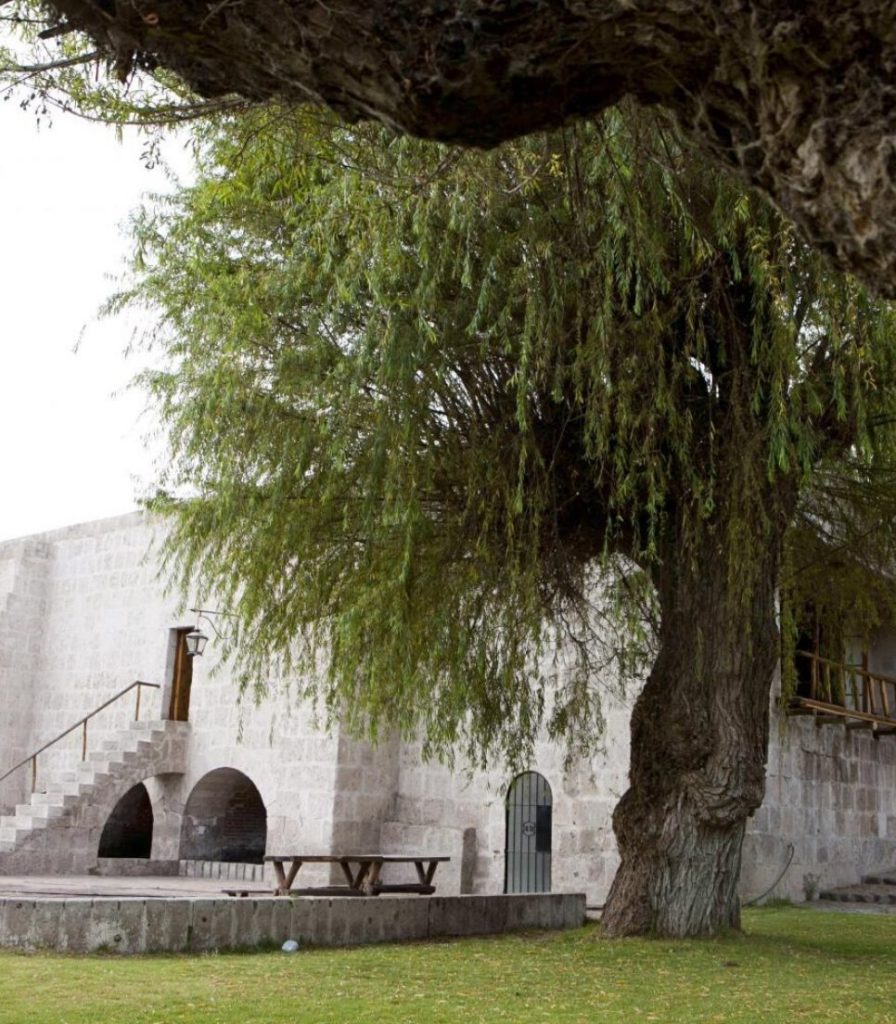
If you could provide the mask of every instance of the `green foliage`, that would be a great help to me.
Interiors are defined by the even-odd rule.
[[[189,593],[211,593],[243,623],[233,648],[246,685],[261,690],[271,674],[305,673],[304,691],[356,729],[422,730],[430,753],[522,759],[544,719],[575,748],[589,746],[600,725],[600,668],[610,661],[621,678],[640,666],[655,612],[653,582],[710,542],[748,601],[761,546],[775,543],[802,496],[800,524],[808,537],[863,517],[846,488],[835,525],[824,488],[851,475],[860,485],[889,451],[893,367],[892,315],[849,281],[834,277],[765,202],[741,190],[687,151],[669,125],[645,113],[614,113],[599,124],[529,139],[487,154],[462,153],[391,137],[381,130],[326,128],[304,116],[268,108],[208,134],[196,184],[137,217],[133,286],[112,303],[146,302],[157,319],[149,337],[168,354],[168,368],[143,378],[169,433],[172,454],[153,507],[173,514],[168,563]]]

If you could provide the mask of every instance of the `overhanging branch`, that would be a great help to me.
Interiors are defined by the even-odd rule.
[[[374,117],[419,136],[472,145],[493,145],[507,138],[597,112],[626,95],[673,110],[702,147],[767,192],[841,268],[852,270],[885,294],[896,295],[896,48],[889,5],[876,0],[835,0],[819,6],[792,0],[676,0],[578,0],[449,0],[425,5],[413,0],[329,0],[328,4],[291,0],[248,0],[210,5],[202,0],[52,0],[59,17],[89,34],[123,76],[135,65],[157,64],[179,74],[192,90],[205,97],[237,94],[253,101],[320,102],[350,119]]]

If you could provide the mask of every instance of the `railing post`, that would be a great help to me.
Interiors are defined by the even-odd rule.
[[[139,721],[140,713],[140,709],[142,688],[142,684],[139,682],[137,682],[136,689],[136,700],[135,721]]]
[[[864,706],[863,710],[869,711],[870,705],[869,693],[871,685],[870,667],[869,660],[869,655],[867,647],[863,646],[862,655],[862,668],[864,687],[863,686]]]
[[[87,718],[83,722],[82,749],[82,761],[86,760],[87,744]]]
[[[31,790],[32,794],[36,791],[37,771],[37,756],[35,755],[32,759],[32,781]]]

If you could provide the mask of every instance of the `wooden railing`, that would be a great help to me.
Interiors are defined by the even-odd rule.
[[[38,756],[80,728],[82,732],[81,759],[87,759],[88,724],[90,720],[135,689],[136,697],[134,721],[139,720],[140,714],[142,688],[159,689],[160,685],[141,681],[135,681],[105,702],[94,709],[85,716],[0,776],[1,782],[30,763],[31,767],[31,792],[35,792],[37,779],[37,760]]]
[[[880,725],[896,727],[896,678],[872,671],[865,667],[838,662],[809,652],[797,651],[796,656],[810,664],[809,695],[798,694],[791,699],[792,709],[843,717],[873,727]]]

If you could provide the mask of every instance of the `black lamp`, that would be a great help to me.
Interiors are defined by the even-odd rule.
[[[230,639],[230,637],[223,635],[217,628],[211,616],[222,615],[230,617],[235,617],[228,613],[215,610],[198,608],[191,608],[190,611],[197,615],[197,625],[184,637],[187,656],[191,658],[202,656],[209,638],[199,627],[199,623],[203,618],[208,623],[217,638],[224,640]]]
[[[192,658],[203,654],[208,638],[198,627],[196,627],[185,636],[186,655]]]

